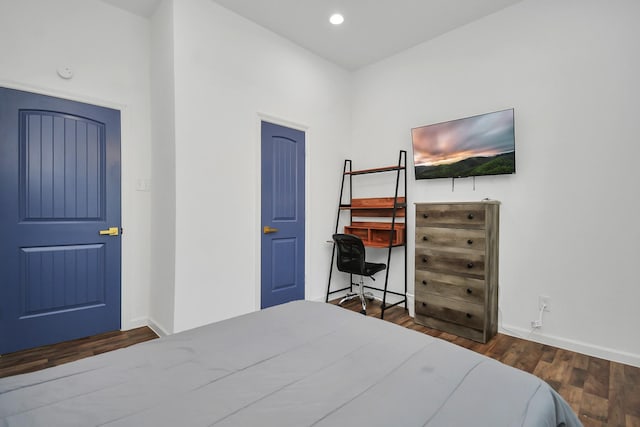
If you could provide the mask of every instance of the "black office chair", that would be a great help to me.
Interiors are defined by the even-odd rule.
[[[382,263],[374,263],[366,262],[365,257],[365,248],[361,239],[356,236],[347,234],[335,234],[332,236],[336,245],[337,251],[337,267],[339,271],[360,276],[359,289],[359,293],[348,293],[339,303],[340,305],[349,300],[360,297],[362,308],[361,313],[366,315],[366,299],[372,300],[376,297],[370,292],[364,292],[364,276],[374,279],[373,275],[386,269],[386,264]]]

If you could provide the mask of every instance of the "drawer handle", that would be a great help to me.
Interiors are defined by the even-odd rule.
[[[474,215],[471,213],[468,214],[468,219],[471,220],[475,219],[474,218]]]
[[[471,262],[470,261],[467,265],[468,270],[469,269],[472,269],[474,266],[475,265]]]
[[[425,257],[422,259],[423,263],[427,263],[428,261],[428,259],[429,258]]]
[[[468,313],[466,313],[466,317],[469,319],[473,318],[472,317],[472,314]]]
[[[468,245],[472,245],[473,244],[473,240],[469,239],[467,242]]]
[[[423,213],[423,218],[425,218],[425,219],[429,217],[429,215],[425,213],[424,215]]]
[[[428,305],[424,302],[421,303],[422,307],[426,307]]]
[[[427,285],[427,281],[425,279],[424,281],[423,279],[422,284],[426,286]]]
[[[423,236],[422,240],[424,241],[428,241],[429,240],[427,236]]]
[[[472,295],[472,289],[468,288],[466,289],[466,293],[470,295],[471,293]]]

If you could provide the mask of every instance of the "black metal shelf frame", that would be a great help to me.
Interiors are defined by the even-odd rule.
[[[406,225],[404,230],[405,236],[403,245],[393,244],[393,238],[396,227],[398,210],[405,207],[405,223],[406,223],[407,189],[407,179],[406,168],[407,154],[406,150],[400,150],[399,153],[397,166],[393,166],[356,171],[352,171],[352,161],[347,158],[344,162],[341,185],[334,233],[338,233],[342,211],[349,210],[350,223],[353,223],[353,213],[358,209],[351,209],[353,194],[353,176],[390,172],[396,172],[394,200],[393,206],[388,208],[391,212],[391,227],[389,231],[389,244],[387,248],[387,268],[385,274],[384,289],[365,285],[364,288],[378,291],[383,293],[381,312],[381,319],[383,319],[385,310],[404,303],[404,308],[408,309],[407,290],[407,256]],[[404,293],[392,291],[388,289],[392,250],[398,247],[404,247]],[[336,251],[336,246],[334,242],[332,253],[325,301],[328,302],[330,295],[341,292],[353,290],[353,278],[350,274],[350,286],[331,291],[331,283]],[[387,294],[403,298],[391,304],[387,304]],[[348,181],[349,202],[344,204],[346,177]],[[400,194],[401,174],[403,179],[403,195]],[[398,203],[399,197],[405,197],[405,203]]]

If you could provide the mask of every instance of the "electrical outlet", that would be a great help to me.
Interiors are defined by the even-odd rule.
[[[539,298],[538,309],[541,310],[545,305],[544,311],[547,312],[551,312],[551,298],[547,296],[542,296],[542,294]]]
[[[533,329],[537,329],[542,327],[542,323],[540,321],[536,320],[532,321],[531,322],[531,326]]]

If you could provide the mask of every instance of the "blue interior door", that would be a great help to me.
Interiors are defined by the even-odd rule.
[[[264,308],[295,300],[304,299],[305,243],[305,136],[304,132],[262,121],[261,129],[262,155],[261,165],[262,169],[262,207],[261,284],[261,307]]]
[[[120,329],[120,275],[121,271],[120,220],[120,113],[116,110],[0,87],[0,354]],[[104,233],[112,227],[110,235]]]

